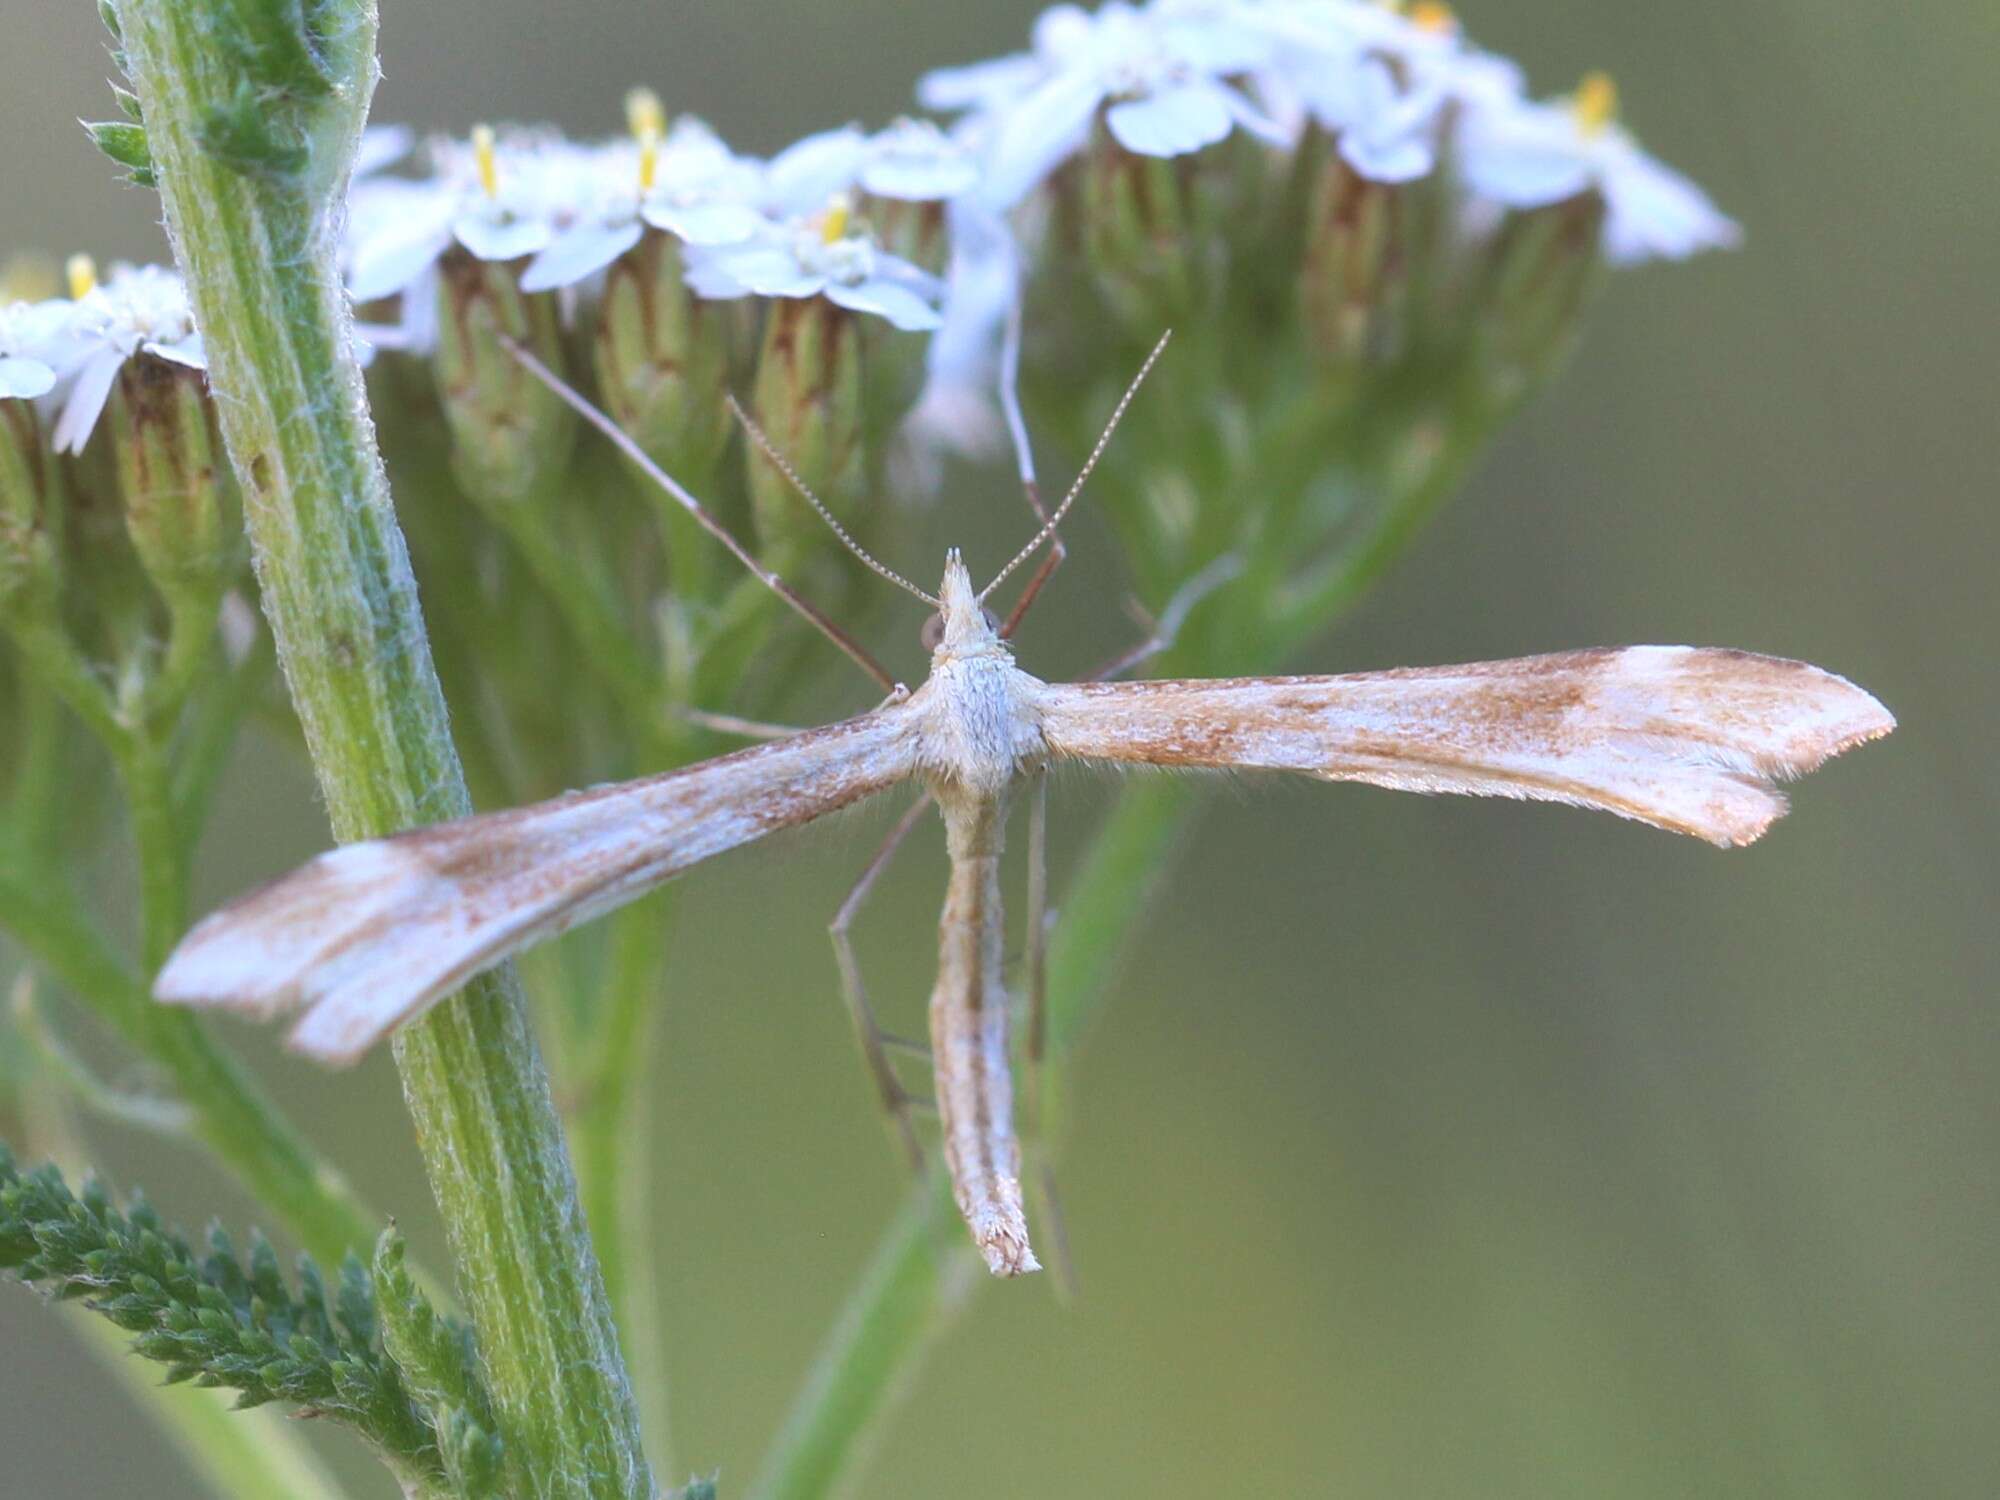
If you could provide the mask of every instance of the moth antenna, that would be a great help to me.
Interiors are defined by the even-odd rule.
[[[728,407],[754,443],[852,554],[870,570],[935,608],[942,609],[941,601],[877,560],[852,536],[806,484],[774,444],[731,393],[727,398]]]
[[[1077,498],[1108,445],[1119,423],[1143,382],[1163,352],[1173,332],[1169,329],[1164,332],[1135,375],[1118,402],[1081,470],[1061,503],[1033,539],[1007,563],[978,596],[981,603],[1014,571],[1054,535],[1059,525]]]

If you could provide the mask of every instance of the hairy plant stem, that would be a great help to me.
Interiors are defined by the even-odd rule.
[[[356,839],[471,810],[352,351],[350,319],[333,258],[339,201],[374,81],[375,8],[364,0],[329,0],[308,10],[314,34],[299,39],[329,87],[285,89],[255,75],[258,56],[233,38],[243,7],[225,0],[122,0],[118,17],[179,264],[206,342],[224,437],[239,481],[264,605],[337,838]],[[399,1034],[395,1056],[476,1336],[504,1451],[509,1494],[649,1500],[653,1490],[631,1391],[524,997],[511,966],[485,976]],[[256,116],[291,135],[214,150],[218,118],[247,129],[239,103],[263,91]],[[261,26],[295,24],[300,11],[259,10]]]

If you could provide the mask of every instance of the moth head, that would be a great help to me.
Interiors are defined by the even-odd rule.
[[[923,641],[934,653],[960,657],[992,650],[1004,650],[996,617],[985,607],[956,548],[947,553],[945,569],[938,593],[939,610],[924,624]]]

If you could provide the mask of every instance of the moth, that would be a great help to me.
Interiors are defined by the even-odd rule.
[[[1029,490],[1041,529],[983,589],[952,550],[934,595],[891,572],[852,541],[754,427],[750,434],[868,566],[931,605],[929,677],[913,691],[900,687],[854,643],[761,566],[594,408],[518,349],[519,357],[664,484],[701,524],[892,690],[876,710],[670,772],[337,848],[208,916],[189,933],[156,979],[157,999],[271,1017],[296,1012],[290,1045],[325,1062],[346,1063],[484,970],[732,849],[903,786],[919,786],[941,814],[950,861],[928,1025],[943,1152],[958,1207],[990,1271],[1008,1277],[1039,1268],[1026,1226],[1013,1107],[1000,867],[1009,803],[1058,764],[1285,772],[1411,791],[1534,799],[1594,808],[1727,847],[1751,843],[1786,809],[1776,784],[1895,727],[1883,705],[1848,681],[1807,664],[1739,651],[1660,646],[1583,650],[1509,661],[1344,675],[1049,683],[1018,667],[1008,637],[1062,553],[1057,530],[1160,348],[1126,392],[1074,485],[1052,515]],[[995,588],[1046,545],[1051,549],[1004,624],[986,608]],[[898,1099],[874,1038],[863,1035],[886,1100]],[[850,975],[849,1004],[866,1014]]]

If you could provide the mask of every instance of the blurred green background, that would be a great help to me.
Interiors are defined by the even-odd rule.
[[[1089,1050],[1062,1180],[1085,1295],[1063,1308],[1046,1280],[992,1289],[937,1355],[881,1445],[871,1495],[1990,1496],[2000,1492],[2000,1208],[1995,1195],[2000,808],[1983,772],[2000,737],[1993,465],[2000,324],[2000,12],[1986,0],[1544,3],[1473,6],[1470,26],[1552,92],[1600,64],[1617,74],[1634,129],[1746,224],[1743,253],[1615,277],[1569,374],[1522,419],[1408,565],[1300,668],[1336,670],[1644,640],[1728,644],[1806,657],[1857,678],[1901,716],[1898,735],[1814,776],[1768,843],[1735,856],[1578,813],[1270,782],[1218,797]],[[681,971],[659,1067],[659,1266],[670,1314],[680,1462],[744,1483],[902,1184],[839,1010],[823,925],[885,822],[878,813],[731,860],[683,884]],[[616,130],[624,88],[642,80],[754,150],[838,120],[891,118],[922,68],[1017,47],[1034,11],[1021,3],[683,5],[389,0],[377,118],[461,129],[476,118],[549,118],[582,133]],[[0,0],[0,249],[160,258],[155,198],[118,187],[72,121],[110,114],[102,31],[85,0]],[[9,1495],[194,1494],[193,1482],[49,1312],[17,1289],[0,1296],[0,1485]],[[335,1078],[278,1055],[268,1036],[234,1028],[325,1146],[438,1259],[442,1255],[388,1064]],[[218,898],[319,848],[326,835],[303,768],[253,744],[204,853],[204,890]],[[1023,639],[1024,666],[1071,674],[1126,637],[1115,556],[1086,518],[1059,586]],[[928,986],[941,851],[927,838],[887,884],[861,938],[892,1015],[914,1015]],[[159,1144],[100,1129],[99,1157],[187,1224],[248,1209],[211,1170]],[[998,473],[956,490],[898,555],[934,558],[948,539],[990,557],[1023,528]],[[1058,784],[1059,862],[1107,801],[1102,785]],[[368,1495],[391,1487],[338,1440],[326,1448]],[[914,615],[887,640],[913,662]]]

